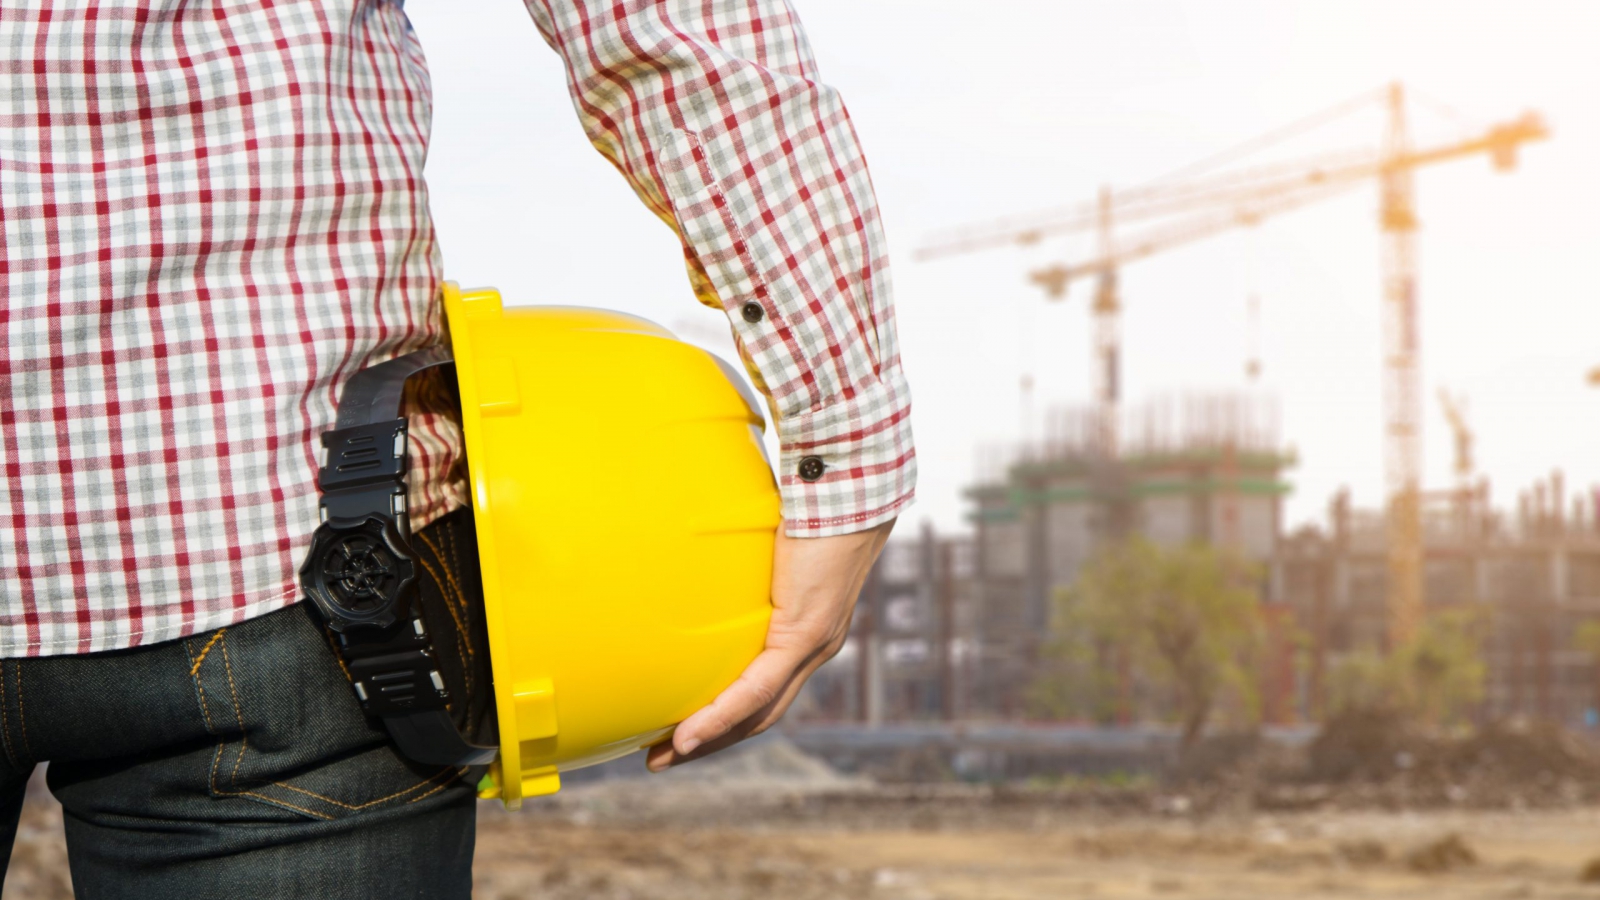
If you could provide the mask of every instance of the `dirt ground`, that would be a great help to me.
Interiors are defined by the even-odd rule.
[[[479,854],[504,862],[478,866],[478,896],[492,900],[527,898],[926,898],[930,900],[1058,900],[1068,898],[1596,898],[1600,888],[1580,883],[1579,874],[1600,840],[1600,816],[1547,813],[1519,818],[1479,814],[1461,816],[1371,817],[1342,814],[1330,820],[1189,824],[1124,822],[1058,827],[1047,831],[967,829],[931,832],[907,829],[730,831],[722,829],[634,829],[621,826],[565,826],[525,823],[485,828]],[[1406,853],[1437,846],[1447,835],[1459,836],[1447,844],[1463,849],[1463,861],[1437,869],[1402,858],[1387,858],[1372,848],[1403,844]]]
[[[779,739],[658,777],[623,777],[580,783],[511,814],[489,801],[481,805],[475,891],[480,900],[825,900],[1071,900],[1079,898],[1189,900],[1573,898],[1600,900],[1600,806],[1583,790],[1512,793],[1494,791],[1498,806],[1475,805],[1482,786],[1440,794],[1340,792],[1368,806],[1324,802],[1316,809],[1231,802],[1231,781],[1212,779],[1188,787],[1131,789],[1091,783],[991,786],[950,783],[886,783],[838,773]],[[70,898],[59,807],[40,784],[30,794],[0,900]],[[1396,799],[1433,798],[1407,811]]]
[[[1058,812],[1003,800],[896,795],[873,799],[858,791],[847,804],[790,797],[776,803],[710,790],[691,798],[669,789],[637,806],[618,800],[625,792],[578,792],[560,802],[509,815],[486,803],[481,816],[475,895],[483,900],[606,900],[610,898],[731,900],[735,898],[933,900],[1060,900],[1064,898],[1161,898],[1165,900],[1249,900],[1253,898],[1463,898],[1600,898],[1600,885],[1583,882],[1584,870],[1600,852],[1600,808],[1547,811],[1333,812],[1191,818],[1178,813],[1077,810]],[[26,813],[3,894],[4,900],[69,898],[57,808],[39,800]]]
[[[556,807],[509,815],[486,808],[481,818],[476,895],[487,900],[606,898],[802,898],[896,898],[906,900],[1058,900],[1065,898],[1184,898],[1226,900],[1264,898],[1600,898],[1600,865],[1586,872],[1600,852],[1600,808],[1533,811],[1334,812],[1190,817],[1179,811],[1066,809],[975,792],[900,792],[872,789],[839,804],[815,797],[775,802],[666,793],[639,803],[618,802],[619,794],[584,797],[580,790]]]

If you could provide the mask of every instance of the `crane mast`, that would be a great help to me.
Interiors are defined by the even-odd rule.
[[[1414,637],[1423,614],[1423,552],[1421,526],[1421,390],[1416,273],[1416,217],[1413,167],[1397,164],[1412,154],[1405,113],[1403,88],[1397,83],[1389,87],[1385,165],[1381,178],[1381,202],[1383,305],[1383,386],[1385,418],[1385,472],[1388,497],[1388,638],[1391,649],[1402,646]]]
[[[1453,470],[1457,481],[1456,491],[1459,497],[1471,492],[1474,468],[1473,455],[1474,436],[1467,420],[1465,399],[1440,387],[1438,394],[1443,413],[1452,432],[1454,443],[1454,453]]]
[[[1105,459],[1115,459],[1119,451],[1120,363],[1120,302],[1116,269],[1106,269],[1099,274],[1093,307],[1094,333],[1093,374],[1096,402],[1098,450]],[[1102,254],[1109,255],[1115,253],[1111,191],[1109,187],[1102,187],[1099,199],[1098,243]]]

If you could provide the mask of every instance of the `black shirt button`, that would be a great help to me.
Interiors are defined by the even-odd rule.
[[[741,312],[743,319],[747,322],[752,324],[760,322],[763,318],[765,314],[763,307],[758,302],[750,301],[743,305]]]
[[[815,456],[806,456],[799,462],[798,472],[801,479],[806,482],[815,482],[821,478],[826,468],[822,458]]]

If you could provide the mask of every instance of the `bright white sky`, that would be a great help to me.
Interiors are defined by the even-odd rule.
[[[910,252],[930,229],[1089,199],[1101,182],[1132,185],[1397,78],[1481,124],[1537,109],[1550,121],[1555,139],[1528,149],[1514,174],[1496,175],[1482,157],[1423,171],[1418,178],[1428,487],[1450,484],[1451,442],[1434,393],[1441,384],[1468,396],[1481,469],[1491,475],[1499,503],[1558,466],[1575,486],[1600,482],[1600,391],[1583,384],[1600,353],[1600,2],[1359,2],[1060,0],[792,0],[806,22],[826,80],[843,90],[869,157],[895,259],[898,313],[921,465],[920,503],[907,517],[960,528],[976,447],[1020,434],[1017,381],[1025,366],[1036,372],[1039,407],[1088,398],[1088,284],[1050,307],[1024,279],[1027,268],[1088,249],[1082,241],[916,264]],[[675,240],[581,136],[559,66],[516,0],[412,0],[407,6],[433,69],[436,108],[433,153],[427,169],[449,278],[500,287],[509,302],[603,305],[650,317],[705,345],[729,348],[724,321],[692,300]],[[1377,199],[1375,186],[1266,224],[1140,263],[1122,273],[1125,398],[1243,386],[1248,295],[1253,286],[1262,295],[1263,388],[1281,404],[1283,440],[1299,452],[1288,522],[1320,519],[1333,490],[1348,484],[1362,506],[1382,498]],[[1381,121],[1371,115],[1296,145],[1305,153],[1376,143]],[[1455,138],[1461,127],[1424,109],[1414,112],[1419,143]]]

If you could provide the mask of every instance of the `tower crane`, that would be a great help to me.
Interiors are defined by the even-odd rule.
[[[1449,493],[1450,503],[1461,538],[1466,539],[1475,534],[1474,515],[1476,490],[1474,483],[1474,452],[1475,436],[1467,416],[1467,404],[1464,396],[1439,387],[1438,398],[1454,442],[1453,469],[1456,485]]]
[[[1075,263],[1051,265],[1028,274],[1052,301],[1064,298],[1070,282],[1093,275],[1092,376],[1098,452],[1110,458],[1117,455],[1120,352],[1118,271],[1131,263],[1325,200],[1376,179],[1380,189],[1379,225],[1383,234],[1382,307],[1388,554],[1388,639],[1395,648],[1414,636],[1423,612],[1421,509],[1421,395],[1415,250],[1416,210],[1413,176],[1418,168],[1485,153],[1498,171],[1513,169],[1520,145],[1549,137],[1543,119],[1531,112],[1454,142],[1416,148],[1410,138],[1404,88],[1397,82],[1258,137],[1156,181],[1117,192],[1103,186],[1094,201],[931,234],[915,255],[925,260],[1013,245],[1034,245],[1046,237],[1091,232],[1096,235],[1096,253]],[[1376,103],[1386,108],[1386,126],[1382,146],[1243,168],[1226,168],[1239,159]],[[1131,224],[1141,226],[1133,235],[1120,233]]]
[[[1474,471],[1474,459],[1473,455],[1474,435],[1466,417],[1466,404],[1463,397],[1440,388],[1438,392],[1440,403],[1454,439],[1454,460],[1453,467],[1457,482],[1457,490],[1463,494],[1471,491]]]

